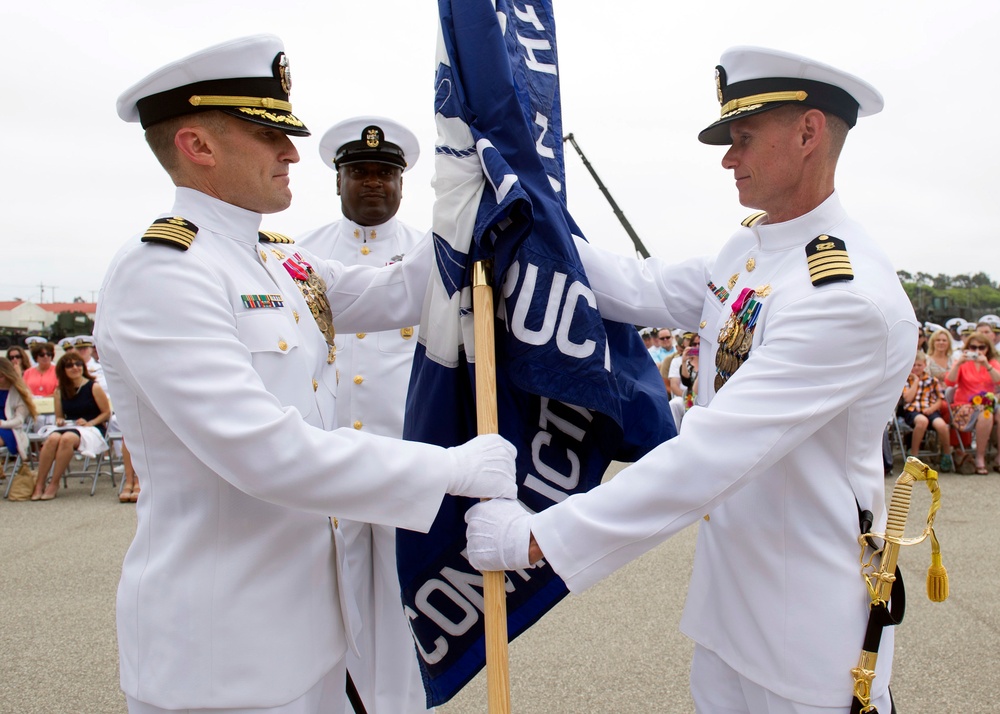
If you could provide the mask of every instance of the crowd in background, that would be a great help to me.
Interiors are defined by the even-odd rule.
[[[1000,346],[1000,315],[986,315],[974,323],[958,318],[949,319],[944,326],[926,322],[918,335],[913,366],[894,418],[900,421],[907,454],[924,458],[930,454],[941,472],[955,472],[964,461],[971,461],[971,470],[978,475],[1000,470],[1000,422],[994,418],[996,396],[1000,382]],[[684,413],[696,402],[700,347],[698,334],[667,328],[644,327],[639,333],[663,380],[676,425],[680,429]],[[888,432],[883,449],[887,472],[893,463]],[[930,431],[935,439],[924,439]],[[987,460],[992,448],[992,464]]]
[[[80,335],[53,343],[42,337],[27,337],[27,347],[12,345],[0,359],[0,409],[4,417],[0,424],[6,478],[14,479],[19,474],[31,474],[31,494],[21,492],[15,480],[7,490],[8,500],[49,501],[57,497],[60,482],[77,455],[93,458],[108,451],[112,447],[108,439],[109,427],[113,426],[113,415],[104,377],[91,335]],[[121,502],[135,503],[139,492],[138,481],[123,442],[116,445],[123,460],[123,487],[118,496]]]

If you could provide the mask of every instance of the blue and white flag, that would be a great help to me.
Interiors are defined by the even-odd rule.
[[[499,432],[517,447],[519,499],[534,512],[598,485],[611,459],[631,461],[675,434],[662,380],[633,326],[602,321],[571,236],[581,234],[565,208],[562,126],[552,0],[520,4],[504,0],[439,0],[440,21],[435,104],[437,128],[433,228],[439,272],[428,288],[408,395],[404,438],[452,447],[476,436],[473,322],[470,279],[473,261],[491,257],[497,309],[495,317]],[[446,702],[485,665],[482,577],[465,559],[465,513],[472,500],[447,497],[430,534],[398,531],[397,559],[404,606],[415,640],[430,706]],[[512,639],[525,630],[568,593],[564,584],[548,565],[507,574],[508,633]]]

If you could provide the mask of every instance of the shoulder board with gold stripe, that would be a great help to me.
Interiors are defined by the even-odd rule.
[[[750,215],[742,221],[741,225],[744,227],[751,227],[755,225],[767,215],[766,211],[759,211]]]
[[[293,244],[295,241],[291,238],[282,234],[268,231],[260,231],[258,234],[259,238],[259,242],[283,244]]]
[[[830,282],[847,281],[853,280],[854,274],[846,249],[845,243],[840,239],[827,235],[820,235],[808,244],[805,249],[810,276],[813,286],[820,286]]]
[[[185,219],[180,217],[158,218],[144,234],[141,241],[148,243],[157,243],[185,251],[190,247],[198,231],[198,227]]]

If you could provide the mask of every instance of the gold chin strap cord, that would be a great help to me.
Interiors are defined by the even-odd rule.
[[[260,107],[291,112],[293,107],[290,102],[267,97],[224,96],[220,95],[192,95],[188,101],[194,106],[219,106],[242,107]]]

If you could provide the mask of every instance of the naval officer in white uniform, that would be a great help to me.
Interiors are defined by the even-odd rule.
[[[415,247],[425,233],[396,219],[403,192],[403,174],[415,165],[420,154],[417,138],[409,129],[388,118],[364,115],[344,120],[331,127],[320,140],[319,153],[323,163],[336,172],[336,189],[343,218],[299,236],[295,242],[319,258],[336,260],[346,265],[383,266],[400,260]],[[426,699],[413,642],[402,606],[396,564],[395,527],[341,519],[340,526],[345,538],[351,583],[362,616],[357,641],[360,657],[348,652],[347,666],[369,714],[403,714],[426,711]],[[372,333],[337,333],[337,366],[341,379],[338,391],[337,426],[401,439],[406,397],[416,337],[416,325]]]
[[[470,560],[479,569],[520,568],[543,557],[577,593],[691,524],[699,523],[695,562],[681,629],[696,642],[690,686],[698,713],[848,712],[868,617],[869,597],[859,566],[859,510],[874,513],[876,531],[883,530],[886,518],[880,439],[910,369],[917,336],[916,318],[890,262],[861,226],[848,216],[833,183],[836,162],[848,131],[859,117],[880,111],[884,100],[870,84],[825,64],[774,50],[740,47],[725,52],[717,71],[722,116],[698,136],[705,144],[730,145],[721,164],[733,172],[741,204],[766,212],[746,221],[715,258],[670,265],[654,257],[641,262],[604,253],[577,242],[603,317],[638,324],[673,324],[700,330],[701,356],[697,402],[686,414],[682,431],[609,482],[530,517],[515,501],[476,505],[468,515]],[[882,714],[890,712],[888,688],[893,646],[891,629],[883,636],[872,699]],[[846,350],[845,344],[862,344],[865,350]]]
[[[429,528],[445,492],[479,498],[513,493],[513,448],[501,439],[478,439],[452,450],[335,428],[337,387],[333,323],[352,331],[406,326],[416,321],[432,261],[399,262],[388,268],[347,267],[315,258],[281,235],[259,232],[262,214],[280,211],[290,205],[289,168],[299,157],[289,137],[309,134],[290,108],[290,69],[279,38],[265,34],[216,45],[159,69],[120,95],[119,116],[143,124],[150,147],[177,187],[173,207],[115,255],[101,290],[95,334],[121,427],[143,481],[135,538],[126,555],[116,601],[121,679],[131,714],[166,712],[321,714],[345,711],[345,653],[352,645],[358,615],[343,575],[344,548],[337,517],[423,530]]]

